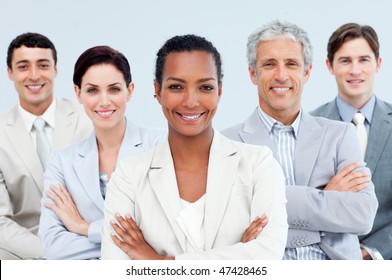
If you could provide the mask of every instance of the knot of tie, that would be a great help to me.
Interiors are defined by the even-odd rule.
[[[37,117],[36,120],[35,120],[33,125],[35,129],[41,132],[44,128],[46,124],[46,122],[43,118],[39,117]]]
[[[356,112],[358,113],[355,113],[353,117],[353,121],[355,125],[360,125],[364,124],[365,119],[364,115],[360,112]]]

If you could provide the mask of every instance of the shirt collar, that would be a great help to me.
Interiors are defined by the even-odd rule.
[[[40,117],[42,117],[51,128],[54,128],[55,122],[56,99],[54,97],[53,101],[47,109]],[[18,103],[19,110],[24,123],[25,123],[26,127],[29,132],[32,128],[35,120],[36,120],[37,116],[27,111]]]
[[[375,96],[373,95],[369,101],[361,108],[359,110],[355,108],[344,100],[339,96],[337,96],[336,101],[337,106],[342,120],[346,122],[351,122],[355,113],[360,112],[364,115],[369,124],[371,123],[374,108],[375,102]]]
[[[259,107],[258,108],[258,114],[262,122],[265,126],[267,129],[269,133],[271,133],[274,125],[276,123],[278,123],[282,124],[282,123],[276,120],[267,114]],[[300,123],[300,121],[302,114],[302,108],[301,108],[299,113],[295,120],[294,121],[289,127],[291,126],[293,129],[295,137],[297,137]]]

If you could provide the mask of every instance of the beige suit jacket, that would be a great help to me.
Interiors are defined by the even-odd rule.
[[[39,239],[37,235],[41,208],[40,201],[42,196],[44,176],[42,168],[34,145],[19,112],[18,105],[9,111],[0,115],[0,259],[18,259],[42,257],[44,253]],[[56,104],[54,137],[53,141],[54,149],[64,147],[87,137],[92,131],[92,125],[80,105],[72,101],[64,99],[57,99]]]
[[[110,236],[112,230],[110,222],[116,212],[123,214],[130,213],[142,231],[145,239],[160,255],[174,256],[178,259],[282,259],[287,236],[287,219],[283,172],[269,148],[249,145],[232,141],[215,131],[210,153],[205,204],[204,227],[204,249],[197,252],[189,252],[186,245],[187,233],[180,228],[176,219],[181,209],[176,177],[169,145],[167,140],[151,151],[122,161],[109,182],[104,214],[105,218],[102,241],[102,259],[128,259],[127,255],[115,245]],[[255,217],[267,213],[269,221],[261,234],[254,240],[247,243],[240,243],[242,235]]]

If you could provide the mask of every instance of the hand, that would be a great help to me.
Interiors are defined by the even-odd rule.
[[[132,218],[128,213],[125,219],[117,213],[115,215],[119,225],[113,220],[111,220],[111,224],[114,230],[118,236],[113,233],[111,235],[112,239],[116,245],[126,253],[131,259],[138,260],[157,260],[174,259],[174,257],[164,257],[157,254],[153,248],[146,242],[142,233]]]
[[[361,162],[355,162],[350,164],[345,167],[334,176],[324,189],[325,190],[346,191],[357,192],[367,187],[370,181],[370,177],[367,171],[353,171],[357,168],[361,166]]]
[[[59,218],[61,220],[68,231],[82,235],[87,237],[90,223],[86,222],[81,216],[71,196],[65,187],[61,183],[59,187],[53,186],[55,185],[50,185],[50,191],[45,192],[48,197],[55,203],[53,204],[45,202],[44,206],[54,211]]]
[[[367,250],[363,249],[361,249],[362,256],[363,260],[372,260],[372,258]]]
[[[242,237],[241,242],[244,243],[248,242],[255,239],[258,235],[258,234],[262,232],[263,228],[267,225],[268,221],[266,214],[261,215],[263,216],[259,216],[254,219],[254,220],[246,230]]]

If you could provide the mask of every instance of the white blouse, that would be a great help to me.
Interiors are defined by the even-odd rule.
[[[185,235],[186,237],[186,253],[204,251],[205,249],[204,227],[205,201],[205,193],[203,196],[193,203],[184,200],[180,198],[181,205],[181,209],[176,219],[179,226]]]

